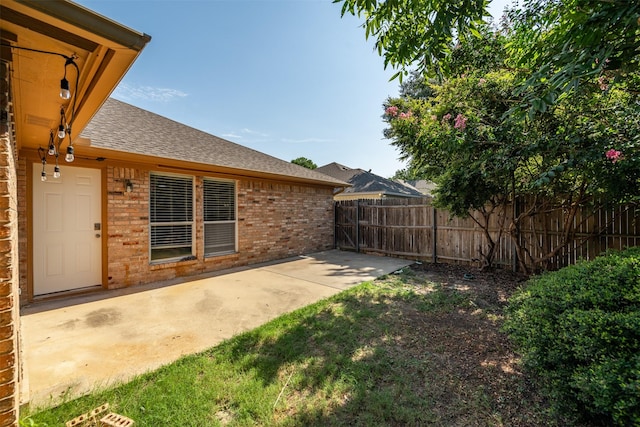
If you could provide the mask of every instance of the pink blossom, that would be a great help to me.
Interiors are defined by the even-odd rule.
[[[607,90],[609,86],[608,84],[608,80],[606,76],[600,76],[598,79],[598,84],[600,88],[602,91],[606,91]]]
[[[622,152],[614,149],[609,149],[605,154],[606,158],[612,161],[612,163],[616,163],[618,161],[623,159],[624,158]]]
[[[442,117],[442,123],[448,122],[451,118],[452,117],[451,114],[448,113],[446,114]]]
[[[430,116],[431,120],[435,121],[437,120],[437,116],[436,115],[432,115]]]
[[[478,86],[481,86],[485,84],[486,83],[486,79],[484,78],[480,78],[478,82]]]
[[[399,114],[399,118],[403,119],[407,119],[413,116],[412,112],[410,111],[406,113],[403,112]]]
[[[455,128],[461,131],[464,131],[466,127],[467,118],[462,115],[463,114],[458,114],[455,119],[454,128]]]
[[[397,116],[398,114],[398,107],[394,106],[390,106],[386,108],[385,113],[390,116],[393,117]]]

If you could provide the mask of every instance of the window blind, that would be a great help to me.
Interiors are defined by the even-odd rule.
[[[205,179],[203,183],[204,193],[204,233],[205,255],[211,255],[234,252],[236,249],[236,221],[235,182],[229,181],[220,181],[209,179]]]
[[[151,174],[150,179],[150,237],[151,259],[156,260],[178,258],[193,255],[193,177],[187,177]]]

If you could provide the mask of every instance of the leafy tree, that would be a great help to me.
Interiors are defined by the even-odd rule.
[[[533,110],[543,111],[560,96],[575,89],[580,85],[596,77],[608,85],[618,84],[628,79],[631,73],[637,71],[640,61],[640,3],[636,1],[620,0],[565,0],[561,1],[545,0],[532,0],[525,3],[523,7],[513,7],[509,13],[509,23],[512,27],[512,39],[509,50],[511,64],[519,69],[524,81],[520,91],[529,90],[526,99]]]
[[[554,249],[538,248],[543,255],[535,255],[518,242],[521,265],[528,261],[538,267],[553,258],[574,236],[576,212],[603,194],[610,203],[638,201],[640,192],[639,161],[640,141],[639,74],[640,48],[640,3],[620,0],[531,0],[522,7],[513,7],[501,32],[491,33],[483,23],[487,0],[333,0],[342,4],[342,12],[364,17],[365,36],[376,38],[376,46],[385,63],[399,69],[395,76],[401,78],[401,96],[386,101],[384,118],[390,125],[385,134],[409,162],[408,172],[437,182],[436,202],[456,215],[469,215],[474,208],[481,213],[481,218],[474,218],[485,231],[488,244],[484,262],[490,265],[498,236],[490,236],[488,224],[492,215],[506,217],[503,206],[525,196],[532,201],[528,209],[515,216],[509,228],[515,236],[520,223],[552,207],[562,207],[566,232]],[[402,82],[411,69],[416,70],[408,82]],[[529,110],[528,116],[517,114],[524,108]]]
[[[405,181],[416,180],[421,179],[421,176],[415,172],[415,171],[410,168],[405,168],[403,169],[397,170],[394,174],[390,179],[393,180],[401,180]]]
[[[570,97],[566,96],[554,106],[530,119],[524,116],[509,114],[513,106],[522,102],[525,95],[513,96],[519,80],[513,71],[498,69],[485,74],[470,67],[478,57],[473,53],[482,50],[483,44],[476,40],[472,49],[461,44],[453,55],[462,58],[454,71],[459,75],[439,82],[420,80],[409,87],[421,97],[406,96],[387,100],[384,118],[390,126],[384,132],[409,163],[408,173],[432,180],[438,184],[435,202],[458,216],[470,216],[484,230],[487,246],[483,254],[485,265],[491,265],[493,255],[501,235],[489,232],[491,217],[501,226],[507,218],[504,208],[510,202],[526,197],[528,209],[518,213],[508,225],[517,247],[522,268],[526,271],[528,265],[543,266],[575,238],[575,219],[578,209],[604,195],[609,203],[638,201],[640,193],[640,165],[637,154],[639,150],[640,112],[637,95],[621,89],[603,89],[596,83],[583,86]],[[549,209],[562,207],[566,232],[553,248],[538,247],[534,254],[526,247],[535,244],[515,238],[520,224]],[[501,39],[485,34],[486,46],[490,46]],[[421,85],[429,85],[429,90],[422,89]]]
[[[502,115],[512,106],[508,101],[513,85],[513,78],[506,73],[494,73],[481,78],[460,78],[450,79],[439,85],[431,85],[435,96],[425,99],[401,98],[389,100],[385,110],[385,120],[391,125],[384,133],[400,150],[402,158],[409,161],[409,169],[414,174],[433,181],[437,184],[435,202],[437,206],[449,209],[455,216],[470,216],[484,232],[488,247],[483,252],[485,266],[491,265],[499,235],[492,234],[489,227],[491,218],[507,203],[515,167],[508,165],[517,161],[514,156],[522,138],[521,133],[513,130],[511,122],[501,120]],[[472,211],[480,212],[480,219],[473,215]],[[495,103],[486,101],[495,98]]]
[[[448,74],[448,54],[455,40],[468,39],[483,22],[483,16],[487,16],[487,0],[395,0],[391,1],[369,0],[334,0],[334,3],[342,3],[342,15],[349,13],[355,16],[364,16],[365,20],[364,25],[366,37],[376,37],[376,47],[379,53],[384,56],[385,68],[390,65],[401,69],[393,76],[402,78],[412,66],[417,64],[421,72],[428,71],[433,75],[441,72]]]
[[[298,165],[312,170],[317,168],[318,166],[311,160],[307,158],[303,157],[299,157],[293,160],[290,162]]]
[[[601,77],[616,82],[626,79],[628,73],[638,70],[640,58],[640,24],[640,2],[624,0],[530,0],[522,7],[512,7],[507,24],[507,31],[513,31],[513,37],[510,43],[510,66],[519,70],[520,81],[518,86],[523,102],[531,106],[530,112],[545,111],[561,94],[570,92],[586,80]],[[417,67],[419,74],[451,76],[455,59],[452,53],[456,44],[465,43],[480,35],[483,19],[488,16],[486,0],[333,0],[342,4],[342,15],[349,13],[356,16],[364,16],[365,37],[375,37],[377,50],[384,58],[385,67],[390,65],[399,69],[394,78],[408,75],[410,69]]]

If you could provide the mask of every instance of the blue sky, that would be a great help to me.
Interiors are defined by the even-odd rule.
[[[385,99],[398,94],[398,82],[388,80],[395,72],[391,69],[384,70],[383,60],[374,49],[374,40],[367,41],[359,19],[349,16],[340,19],[340,5],[326,0],[79,0],[80,4],[134,29],[151,35],[152,39],[114,92],[113,97],[209,133],[288,161],[298,157],[307,157],[320,166],[334,161],[354,168],[371,169],[373,173],[388,177],[405,166],[398,160],[399,154],[383,137],[382,105]],[[502,10],[507,0],[494,0],[493,10]]]

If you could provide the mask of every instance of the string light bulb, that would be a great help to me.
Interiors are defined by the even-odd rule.
[[[70,144],[67,148],[65,159],[66,162],[73,162],[75,158],[74,153],[74,149],[72,145]]]
[[[57,164],[54,168],[53,178],[60,178],[60,169],[58,165]]]
[[[50,132],[50,137],[48,147],[48,155],[50,155],[52,156],[56,154],[56,149],[54,141],[53,131]]]
[[[74,62],[74,58],[65,56],[66,59],[64,69],[64,75],[61,80],[60,89],[60,97],[64,100],[69,100],[71,97],[69,82],[66,78],[67,68],[68,65],[72,65],[78,70],[77,64]]]
[[[65,127],[66,117],[65,112],[63,107],[61,107],[60,112],[60,123],[58,128],[58,132],[57,134],[59,139],[64,139],[66,135]]]
[[[66,66],[65,68],[65,78],[64,76],[62,80],[61,78],[60,91],[60,97],[64,100],[68,100],[71,98],[71,94],[68,81],[66,78]]]
[[[43,182],[47,180],[47,176],[45,168],[46,164],[46,155],[45,150],[41,147],[38,148],[38,153],[40,157],[42,165],[41,177],[41,181]]]

